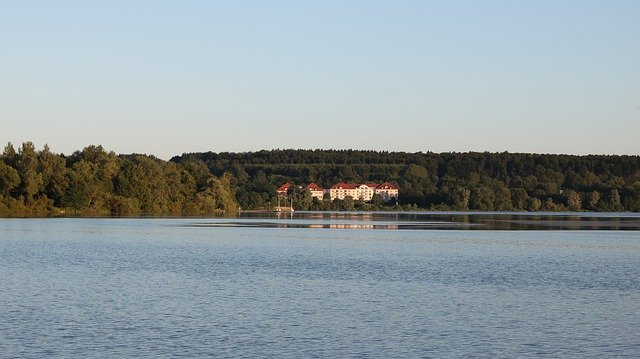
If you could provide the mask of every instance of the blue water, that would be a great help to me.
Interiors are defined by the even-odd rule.
[[[613,357],[640,358],[640,231],[520,231],[425,230],[300,228],[246,227],[211,227],[202,224],[239,223],[247,219],[0,219],[0,357],[171,357],[178,356],[255,357]]]

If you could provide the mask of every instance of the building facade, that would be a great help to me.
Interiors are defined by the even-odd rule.
[[[398,187],[388,182],[378,185],[375,189],[375,193],[378,194],[382,197],[383,201],[387,202],[391,200],[395,200],[397,201],[399,195],[399,191]]]
[[[325,193],[329,194],[331,200],[339,199],[343,200],[348,197],[350,197],[355,200],[366,201],[371,201],[374,195],[378,193],[384,202],[388,202],[392,200],[397,200],[399,195],[399,191],[398,187],[388,182],[380,184],[373,183],[359,184],[339,182],[326,190],[314,183],[310,183],[304,188],[311,193],[312,198],[323,200]],[[292,185],[291,183],[286,183],[277,189],[277,194],[282,196],[287,194]]]
[[[338,199],[343,199],[347,197],[356,198],[356,189],[357,185],[353,184],[344,183],[340,182],[330,187],[329,192],[331,200]]]
[[[312,198],[316,198],[320,200],[323,200],[323,195],[324,197],[325,190],[314,183],[311,183],[304,188],[308,190],[309,190]]]

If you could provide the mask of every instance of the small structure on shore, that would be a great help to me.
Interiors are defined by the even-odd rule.
[[[278,196],[286,196],[288,193],[289,188],[291,188],[292,184],[288,182],[280,186],[276,191]]]

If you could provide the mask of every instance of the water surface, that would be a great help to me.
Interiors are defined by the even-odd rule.
[[[432,357],[457,356],[510,357],[640,357],[640,233],[629,226],[615,230],[532,230],[520,227],[516,230],[460,230],[455,223],[474,228],[501,218],[473,218],[466,224],[446,214],[434,219],[416,216],[338,215],[297,214],[293,219],[275,217],[224,219],[0,219],[0,357],[210,356],[227,357]],[[635,215],[599,216],[597,220],[631,224]],[[550,220],[575,221],[575,217],[562,216]],[[597,227],[612,228],[618,225],[600,223]],[[436,230],[428,222],[444,222]],[[380,230],[367,225],[391,225]],[[414,229],[404,229],[401,224],[410,224]]]

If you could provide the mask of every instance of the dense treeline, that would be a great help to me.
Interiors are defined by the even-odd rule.
[[[9,143],[0,157],[0,216],[47,216],[68,214],[77,215],[185,214],[202,215],[236,211],[237,205],[231,186],[231,175],[222,173],[218,178],[212,175],[204,164],[190,163],[183,165],[158,159],[152,156],[140,155],[117,155],[113,152],[107,152],[100,146],[89,146],[68,156],[52,153],[47,145],[38,152],[32,143],[26,142],[17,150]]]
[[[232,173],[231,184],[241,208],[252,209],[269,208],[275,204],[275,188],[286,182],[302,185],[314,182],[326,188],[338,182],[378,182],[389,181],[398,185],[400,189],[399,204],[386,205],[379,203],[364,204],[357,201],[313,201],[303,193],[293,193],[297,209],[382,209],[386,208],[405,209],[511,211],[640,211],[640,156],[617,156],[591,155],[585,156],[499,153],[416,153],[345,150],[273,150],[241,153],[192,153],[172,158],[172,162],[184,165],[206,164],[212,174],[219,176],[225,173]]]
[[[307,192],[295,187],[290,195],[297,209],[328,210],[354,210],[408,209],[506,211],[640,211],[640,156],[583,156],[495,153],[411,153],[344,150],[280,150],[238,153],[194,153],[175,157],[169,162],[145,155],[117,155],[98,146],[89,146],[68,156],[52,153],[47,146],[38,152],[32,143],[26,142],[17,150],[9,143],[0,157],[0,216],[171,214],[204,215],[221,212],[235,212],[239,204],[244,209],[270,209],[277,205],[276,188],[286,182],[302,185],[314,182],[326,188],[338,182],[392,182],[400,187],[399,203],[383,203],[377,196],[370,204],[352,200],[313,200]]]

